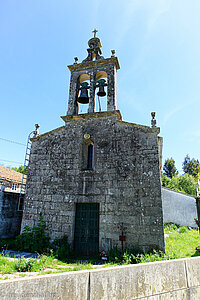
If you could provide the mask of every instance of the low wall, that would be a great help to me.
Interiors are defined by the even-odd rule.
[[[0,299],[27,299],[40,299],[91,300],[126,300],[145,299],[154,300],[171,299],[200,300],[200,257],[183,259],[150,263],[135,265],[131,265],[94,270],[81,271],[50,275],[39,276],[35,277],[10,280],[5,280],[0,282]]]
[[[165,188],[162,188],[162,195],[163,215],[164,223],[167,223],[172,222],[180,225],[183,226],[183,225],[193,227],[197,227],[197,226],[194,221],[194,218],[197,218],[197,212],[196,201],[195,197],[179,192]]]

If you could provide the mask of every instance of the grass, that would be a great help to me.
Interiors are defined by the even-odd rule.
[[[196,252],[196,248],[200,248],[200,235],[198,231],[194,229],[189,230],[186,226],[181,227],[177,226],[174,224],[167,224],[165,227],[165,242],[166,254],[170,256],[174,254],[177,258],[181,258],[197,256],[199,255],[197,251]]]
[[[113,254],[114,260],[111,259],[105,264],[101,267],[115,266],[121,264],[140,263],[180,258],[196,256],[200,255],[196,248],[200,248],[200,235],[197,230],[193,229],[189,230],[186,226],[180,227],[174,224],[165,224],[165,240],[166,254],[159,251],[153,251],[152,253],[134,254],[129,250],[124,251],[123,253],[114,249]],[[42,254],[39,259],[27,259],[23,258],[13,261],[4,256],[0,255],[0,275],[0,279],[6,279],[11,278],[6,274],[16,274],[20,277],[26,276],[26,272],[38,272],[33,274],[39,275],[83,270],[94,268],[95,261],[94,258],[90,260],[77,262],[70,261],[74,263],[68,263],[58,260],[53,255],[47,256]]]
[[[11,274],[15,272],[16,272],[15,266],[15,262],[11,261],[10,261],[5,257],[0,256],[0,274]]]
[[[39,259],[26,259],[22,257],[22,258],[12,261],[7,257],[0,255],[0,274],[4,275],[5,274],[13,274],[19,272],[23,273],[24,272],[36,272],[39,274],[37,275],[45,274],[56,273],[72,271],[77,271],[82,270],[89,269],[93,268],[91,263],[74,263],[70,264],[64,263],[63,262],[56,259],[52,256],[41,255]],[[19,275],[23,277],[23,274]],[[0,277],[1,280],[3,278],[1,277]]]

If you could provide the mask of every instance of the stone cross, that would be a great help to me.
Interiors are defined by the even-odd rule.
[[[96,38],[96,33],[99,31],[95,29],[92,31],[94,34],[94,38]]]

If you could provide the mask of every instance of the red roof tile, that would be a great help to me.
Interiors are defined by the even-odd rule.
[[[0,166],[0,178],[6,178],[4,179],[14,181],[21,182],[22,180],[22,178],[23,174],[18,172],[2,166]]]

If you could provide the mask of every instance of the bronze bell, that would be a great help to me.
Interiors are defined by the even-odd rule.
[[[97,94],[98,96],[103,97],[107,94],[106,93],[104,89],[105,86],[107,86],[106,81],[104,79],[100,79],[99,81],[98,79],[98,83],[97,87],[99,87],[99,90]]]
[[[77,100],[79,103],[83,104],[87,104],[89,103],[88,90],[89,87],[87,82],[82,82],[84,83],[81,83],[80,91],[80,95]]]

